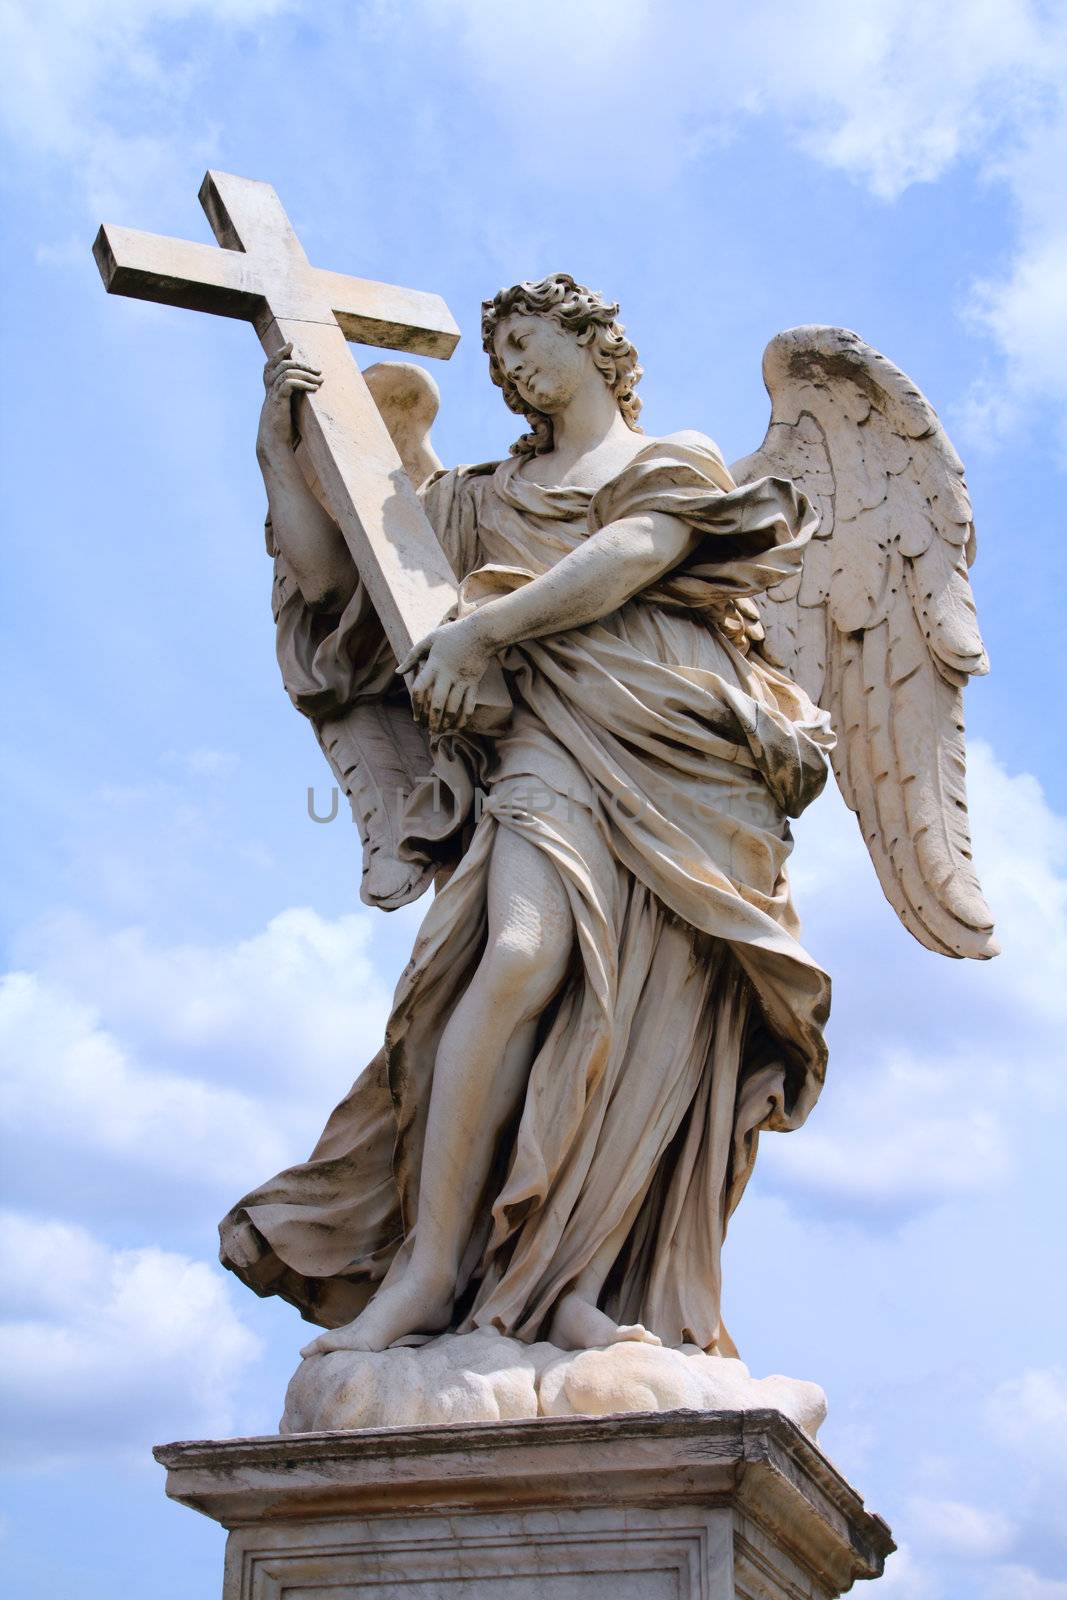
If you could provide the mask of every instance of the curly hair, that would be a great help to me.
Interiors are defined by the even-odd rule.
[[[528,406],[504,370],[492,344],[499,324],[512,313],[548,317],[577,337],[578,345],[591,346],[593,361],[613,393],[624,421],[634,432],[641,432],[637,419],[642,405],[634,391],[643,373],[636,350],[617,321],[619,305],[606,302],[600,293],[577,283],[569,274],[555,273],[537,282],[525,282],[502,290],[482,304],[482,344],[489,357],[490,377],[502,391],[510,411],[525,416],[532,428],[511,446],[511,454],[532,455],[546,452],[553,447],[553,426],[551,417]]]

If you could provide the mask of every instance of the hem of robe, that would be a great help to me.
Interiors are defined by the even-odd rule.
[[[336,1109],[311,1157],[243,1198],[220,1225],[222,1262],[260,1295],[279,1294],[316,1324],[332,1327],[351,1320],[369,1300],[397,1251],[411,1238],[436,1039],[419,1040],[419,1016],[440,1018],[439,1034],[481,956],[485,938],[485,880],[496,826],[517,826],[517,818],[490,804],[459,867],[431,907],[399,985],[384,1047]],[[808,1023],[799,1030],[809,1048],[802,1075],[769,1058],[743,1078],[731,1121],[729,1193],[704,1199],[721,1210],[720,1240],[752,1170],[760,1130],[799,1127],[817,1095],[826,1061],[820,1026],[828,1008],[829,981],[794,938],[767,914],[747,905],[760,930],[754,939],[722,939],[748,980],[773,1037],[775,1016],[785,1003],[795,1030],[799,997]],[[527,1342],[534,1342],[552,1312],[551,1296],[503,1317],[494,1299],[507,1283],[507,1267],[487,1295],[480,1295],[470,1325],[490,1324]],[[676,1332],[707,1348],[733,1348],[720,1322],[717,1282],[695,1286],[689,1297],[713,1294],[706,1314]],[[582,979],[607,1017],[612,990],[594,944],[585,940]],[[507,1185],[493,1207],[498,1252],[509,1235],[499,1236],[508,1205]],[[535,1214],[542,1194],[510,1230],[515,1233]],[[703,932],[718,940],[713,915]],[[473,1272],[480,1242],[466,1259]]]

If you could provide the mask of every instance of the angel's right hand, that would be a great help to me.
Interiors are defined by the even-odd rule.
[[[260,459],[280,463],[291,452],[294,442],[293,398],[303,393],[315,392],[323,381],[321,372],[303,360],[294,350],[292,343],[288,343],[265,363],[263,378],[266,392],[260,416],[257,450]]]

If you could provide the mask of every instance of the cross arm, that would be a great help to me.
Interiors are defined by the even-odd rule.
[[[287,277],[269,293],[251,259],[240,246],[223,248],[106,224],[99,229],[92,250],[107,292],[253,322],[261,334],[274,318],[338,324],[347,340],[383,348],[442,358],[449,357],[459,341],[459,331],[441,296],[305,266],[304,273]]]
[[[221,250],[214,246],[106,224],[99,228],[92,250],[107,292],[256,322],[265,304],[263,289],[250,259],[241,251]]]

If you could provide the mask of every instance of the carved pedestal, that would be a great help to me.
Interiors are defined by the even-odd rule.
[[[893,1544],[887,1528],[800,1430],[776,1411],[645,1414],[600,1418],[568,1418],[171,1444],[156,1448],[156,1457],[168,1470],[167,1493],[229,1528],[222,1600],[619,1600],[824,1600],[847,1591],[855,1579],[879,1576]]]

